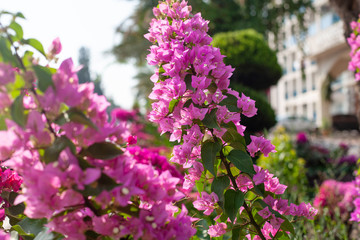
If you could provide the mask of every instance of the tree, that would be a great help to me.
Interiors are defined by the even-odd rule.
[[[82,64],[82,68],[78,73],[79,83],[91,82],[90,69],[90,51],[88,48],[82,47],[79,50],[79,57],[78,61],[81,66]]]
[[[360,0],[329,0],[330,4],[334,9],[336,12],[344,22],[344,35],[346,39],[349,36],[352,31],[350,24],[352,21],[356,21],[359,17],[360,11]]]
[[[219,33],[214,36],[213,41],[213,45],[221,49],[221,53],[227,57],[224,60],[225,63],[235,68],[231,81],[233,83],[240,83],[257,90],[264,90],[277,83],[282,74],[281,66],[278,64],[276,54],[269,46],[261,34],[252,29],[245,30],[242,30],[230,32]]]
[[[77,73],[79,79],[79,83],[93,82],[94,84],[94,90],[97,94],[102,95],[104,95],[103,91],[101,87],[101,76],[99,75],[96,76],[96,79],[93,80],[91,77],[90,70],[90,51],[88,48],[82,47],[79,50],[79,59],[78,61],[81,66],[82,64],[82,66],[81,70]]]

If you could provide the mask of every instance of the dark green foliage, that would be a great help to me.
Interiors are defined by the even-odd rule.
[[[282,73],[281,66],[278,64],[276,54],[269,46],[261,34],[252,29],[248,29],[244,30],[230,32],[219,33],[214,36],[213,41],[213,46],[220,48],[222,54],[226,56],[224,60],[225,63],[235,68],[231,81],[244,84],[257,90],[263,90],[277,83],[280,78]]]
[[[240,29],[253,28],[264,35],[272,31],[276,37],[283,22],[284,17],[291,14],[297,18],[300,24],[297,26],[304,29],[304,14],[306,9],[312,8],[312,0],[300,0],[296,1],[290,0],[285,0],[280,4],[274,3],[277,1],[269,0],[260,1],[248,0],[189,0],[188,2],[192,7],[194,13],[201,12],[203,18],[210,21],[209,26],[209,34],[212,35],[221,32],[231,31]],[[148,30],[150,21],[153,16],[152,12],[152,8],[157,6],[159,0],[137,0],[138,4],[134,12],[130,17],[130,21],[126,21],[120,24],[116,31],[122,35],[121,42],[112,49],[113,52],[120,62],[125,62],[131,59],[135,60],[138,65],[144,64],[148,49],[150,44],[143,36]]]
[[[252,89],[239,84],[235,84],[237,85],[232,86],[233,89],[239,92],[241,97],[241,93],[243,93],[247,96],[256,101],[255,105],[258,109],[257,114],[251,118],[249,118],[243,115],[241,117],[241,124],[247,126],[246,130],[251,133],[262,131],[265,129],[269,129],[274,126],[275,126],[276,122],[275,112],[274,111],[267,100],[265,94],[256,91]]]

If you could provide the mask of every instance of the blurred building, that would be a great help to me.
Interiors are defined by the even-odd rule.
[[[278,60],[283,68],[283,75],[276,86],[272,87],[269,94],[270,102],[276,113],[279,120],[290,117],[304,117],[315,122],[317,126],[330,126],[334,115],[345,114],[355,115],[355,108],[354,87],[355,82],[353,74],[347,70],[348,63],[350,59],[349,54],[350,49],[345,41],[343,31],[343,24],[338,16],[330,7],[327,0],[314,0],[315,11],[307,15],[308,30],[306,34],[300,34],[295,31],[297,22],[295,17],[291,17],[285,20],[282,31],[281,40],[278,46],[271,46],[278,49]]]

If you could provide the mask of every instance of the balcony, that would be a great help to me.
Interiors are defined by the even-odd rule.
[[[319,55],[331,49],[333,49],[344,44],[345,44],[345,42],[343,32],[343,23],[341,22],[336,22],[336,23],[325,29],[320,31],[316,34],[312,36],[307,39],[305,45],[305,49],[306,53],[310,56],[314,56]]]

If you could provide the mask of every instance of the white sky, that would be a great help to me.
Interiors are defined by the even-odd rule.
[[[4,10],[12,12],[22,12],[27,19],[23,21],[19,21],[23,28],[24,32],[24,38],[34,38],[39,39],[46,51],[54,38],[59,37],[62,44],[62,51],[59,56],[61,60],[72,57],[75,64],[78,65],[78,52],[81,46],[87,47],[91,50],[90,69],[102,76],[102,85],[106,95],[111,97],[122,107],[128,109],[132,107],[135,91],[133,87],[136,81],[131,78],[137,73],[133,66],[116,63],[114,57],[110,54],[105,54],[106,51],[112,48],[115,44],[119,42],[119,36],[115,36],[115,28],[131,14],[137,1],[117,0],[63,0],[59,1],[49,0],[1,0],[0,10]]]

